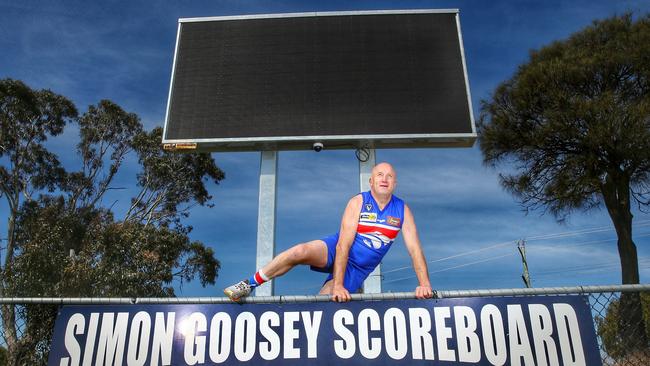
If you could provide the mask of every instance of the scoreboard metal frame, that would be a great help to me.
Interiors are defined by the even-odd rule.
[[[316,142],[323,143],[326,149],[349,149],[367,146],[374,148],[461,147],[471,147],[477,137],[474,119],[462,37],[458,13],[458,9],[426,9],[424,10],[391,10],[369,11],[321,12],[250,15],[192,18],[183,18],[178,21],[177,35],[162,143],[167,148],[173,150],[189,149],[203,151],[271,151],[304,149],[309,151]],[[168,137],[170,130],[170,123],[182,123],[182,121],[170,121],[174,102],[174,95],[179,53],[179,44],[182,38],[183,26],[199,22],[246,21],[250,20],[291,18],[384,15],[415,15],[417,14],[448,14],[455,17],[458,42],[458,50],[461,59],[469,126],[463,126],[464,131],[460,133],[394,133],[386,134],[369,132],[368,134],[325,134],[274,136],[247,136],[225,137],[213,136],[184,138],[176,136]],[[218,123],[218,115],[212,123]],[[184,96],[185,100],[190,96]]]

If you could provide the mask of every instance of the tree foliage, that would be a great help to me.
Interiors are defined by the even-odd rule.
[[[87,110],[78,120],[80,140],[77,146],[77,151],[82,160],[81,169],[75,172],[68,173],[64,188],[68,193],[70,207],[93,207],[102,198],[119,169],[124,159],[132,149],[133,140],[142,130],[142,126],[137,115],[126,112],[116,104],[106,100],[101,100],[97,106],[90,105]],[[103,169],[108,159],[109,165],[108,169]]]
[[[3,253],[4,262],[0,266],[0,297],[13,296],[7,290],[14,275],[13,267],[17,251],[16,234],[16,223],[22,203],[26,200],[31,200],[35,191],[42,189],[52,191],[64,180],[65,172],[55,154],[48,151],[43,144],[49,137],[59,135],[68,121],[77,116],[77,110],[69,100],[48,90],[35,91],[20,81],[10,79],[0,80],[0,195],[6,199],[8,210],[7,236]],[[1,309],[4,339],[7,346],[8,364],[16,363],[21,343],[25,338],[20,339],[16,323],[16,307],[2,304]]]
[[[632,238],[632,204],[636,203],[640,209],[648,209],[650,193],[650,14],[636,20],[629,14],[598,21],[564,41],[558,41],[531,53],[529,61],[519,67],[513,76],[499,85],[489,100],[483,102],[479,126],[480,144],[485,163],[491,166],[506,165],[512,170],[501,175],[501,184],[517,197],[526,209],[544,208],[561,221],[574,210],[587,210],[604,205],[616,229],[623,284],[639,283],[637,251]],[[628,313],[619,328],[622,337],[632,344],[646,345],[645,331],[639,335],[644,338],[640,343],[629,324],[642,324],[639,293],[624,293],[619,300]]]
[[[144,131],[137,115],[126,112],[115,103],[105,100],[91,106],[78,119],[72,102],[49,91],[34,91],[19,81],[0,79],[0,107],[2,126],[2,193],[10,203],[9,245],[3,254],[6,260],[2,270],[1,288],[5,297],[159,297],[174,296],[174,281],[189,281],[197,278],[203,286],[214,283],[220,266],[213,250],[202,243],[190,240],[191,227],[182,223],[192,205],[210,205],[210,196],[205,185],[209,180],[217,184],[225,176],[208,154],[178,155],[160,150],[161,130]],[[46,362],[56,311],[56,306],[28,305],[2,307],[3,325],[9,365],[42,364]],[[56,156],[42,145],[43,141],[62,132],[65,124],[72,120],[78,124],[79,140],[76,151],[81,163],[79,169],[68,172],[61,166]],[[104,205],[108,192],[114,188],[114,182],[124,161],[130,157],[139,162],[140,170],[134,178],[131,191],[137,193],[130,199],[127,212],[115,212]]]
[[[501,176],[503,185],[522,200],[527,208],[544,207],[560,218],[576,209],[591,208],[602,204],[605,185],[622,180],[628,181],[634,197],[640,204],[648,204],[647,199],[650,165],[650,17],[645,17],[634,23],[630,14],[597,22],[566,40],[555,42],[537,51],[532,51],[529,62],[520,66],[513,77],[499,85],[490,100],[483,102],[480,126],[480,144],[486,164],[497,165],[502,162],[513,162],[517,172]]]
[[[138,186],[140,190],[136,198],[132,200],[131,206],[125,217],[125,221],[144,223],[146,225],[153,223],[163,226],[173,226],[178,227],[181,218],[187,216],[193,204],[205,205],[212,198],[206,190],[203,180],[207,176],[217,183],[224,178],[224,174],[214,163],[211,157],[206,154],[171,154],[160,149],[159,144],[162,139],[162,128],[157,127],[148,133],[144,132],[137,135],[133,140],[133,146],[137,153],[142,170],[137,176]]]

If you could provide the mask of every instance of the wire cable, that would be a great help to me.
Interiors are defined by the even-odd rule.
[[[509,246],[513,244],[513,241],[506,242],[500,243],[486,247],[457,254],[450,256],[432,260],[426,262],[428,263],[434,263],[465,256],[500,247]],[[385,274],[396,272],[401,270],[408,269],[412,268],[412,266],[405,266],[386,271],[382,271],[382,275]]]
[[[510,256],[513,256],[517,253],[508,253],[508,254],[491,257],[484,259],[472,262],[462,264],[434,271],[429,271],[429,275],[433,274],[447,271],[455,269],[469,266],[494,260]],[[418,276],[410,276],[402,278],[387,281],[383,281],[383,283],[390,283],[397,282],[409,279],[415,278]]]
[[[524,239],[528,241],[550,239],[555,239],[559,237],[565,237],[588,234],[597,232],[610,231],[614,229],[610,226],[605,227],[599,227],[580,230],[569,232],[557,233],[544,235],[540,235]],[[511,245],[517,243],[517,240],[510,241],[494,244],[487,247],[476,249],[445,257],[427,261],[427,263],[436,263],[473,254],[487,250]],[[381,274],[386,274],[412,268],[412,266],[404,266],[385,271]],[[643,227],[650,226],[650,220],[645,220],[637,223],[636,227]]]
[[[528,247],[534,250],[539,250],[541,245],[543,248],[547,248],[552,247],[552,248],[559,247],[576,247],[589,245],[606,243],[613,242],[617,241],[619,239],[615,238],[614,239],[600,240],[591,241],[574,243],[569,243],[550,245],[543,246],[543,243],[534,243]],[[639,238],[646,237],[650,236],[650,233],[644,233],[642,234],[634,235],[633,240]]]

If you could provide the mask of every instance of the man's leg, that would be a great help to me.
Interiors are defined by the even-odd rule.
[[[333,283],[333,279],[331,279],[324,284],[319,292],[319,295],[331,295],[332,293]]]
[[[302,264],[321,268],[327,266],[327,258],[328,254],[325,242],[321,240],[315,240],[309,242],[296,245],[274,257],[272,261],[263,267],[262,270],[269,279],[280,276],[284,274],[297,265]]]
[[[315,240],[309,242],[296,245],[274,257],[272,261],[266,265],[247,280],[242,281],[225,289],[224,293],[233,300],[236,301],[243,297],[248,296],[254,288],[273,278],[280,276],[284,274],[297,265],[302,264],[321,268],[327,266],[328,254],[328,250],[324,241],[320,240]]]

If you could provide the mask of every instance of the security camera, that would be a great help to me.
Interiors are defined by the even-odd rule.
[[[320,152],[324,147],[323,143],[319,142],[315,142],[312,147],[315,152]]]

